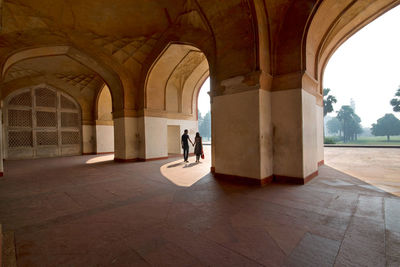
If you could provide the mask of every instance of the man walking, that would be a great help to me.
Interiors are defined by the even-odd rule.
[[[188,162],[189,150],[189,144],[188,140],[193,146],[193,143],[190,138],[188,134],[188,130],[186,129],[185,128],[184,133],[181,138],[181,143],[183,151],[184,158],[184,162]]]

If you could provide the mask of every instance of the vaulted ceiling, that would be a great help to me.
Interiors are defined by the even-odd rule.
[[[317,84],[322,78],[323,69],[333,52],[351,35],[372,20],[398,4],[399,0],[358,1],[350,0],[306,0],[302,1],[288,0],[159,0],[155,1],[141,0],[85,0],[3,0],[1,4],[0,60],[3,66],[2,85],[13,80],[39,76],[52,77],[70,85],[80,79],[79,85],[92,79],[107,82],[113,96],[115,111],[125,115],[124,110],[136,110],[146,107],[145,83],[149,72],[160,56],[171,43],[189,44],[202,51],[208,60],[214,91],[219,94],[220,85],[224,80],[240,75],[250,75],[249,82],[257,84],[259,79],[254,79],[260,71],[269,80],[273,90],[302,86],[301,74],[306,71]],[[22,61],[11,65],[4,63],[11,57],[26,50],[40,47],[69,47],[72,52],[66,58],[60,57],[60,53],[42,55],[14,56]]]

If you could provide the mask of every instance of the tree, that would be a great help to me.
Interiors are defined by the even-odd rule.
[[[211,136],[211,114],[209,110],[202,119],[202,121],[199,120],[199,131],[201,136],[206,138],[210,138]]]
[[[327,122],[327,128],[329,133],[334,134],[339,134],[340,136],[342,129],[341,124],[339,120],[335,117],[333,118]]]
[[[201,124],[204,118],[203,118],[201,113],[199,109],[198,110],[198,122],[199,128]]]
[[[330,114],[333,110],[333,104],[337,102],[335,96],[329,95],[329,93],[331,89],[327,88],[324,88],[323,90],[323,94],[324,100],[323,98],[324,110],[324,118],[329,112]]]
[[[351,107],[347,105],[343,105],[337,114],[337,119],[340,121],[343,133],[343,140],[346,144],[347,141],[353,140],[357,140],[357,134],[362,133],[362,129],[360,124],[361,120],[359,116],[356,115]]]
[[[390,103],[393,107],[393,111],[396,112],[400,112],[400,85],[396,93],[395,94],[395,98],[392,99]]]
[[[357,140],[357,135],[362,133],[363,132],[360,122],[361,124],[361,120],[359,116],[353,112],[353,118],[349,126],[350,138],[350,140]]]
[[[390,136],[399,135],[400,133],[400,120],[396,118],[393,114],[385,114],[385,116],[377,120],[377,123],[372,124],[372,134],[376,136],[387,136],[387,141],[390,141]]]

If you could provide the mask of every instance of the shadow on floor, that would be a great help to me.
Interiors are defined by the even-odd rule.
[[[185,165],[183,168],[188,168],[193,167],[201,163],[195,162],[194,163],[190,163]]]
[[[186,163],[182,162],[179,162],[179,163],[172,164],[167,166],[167,168],[172,168],[180,166]]]

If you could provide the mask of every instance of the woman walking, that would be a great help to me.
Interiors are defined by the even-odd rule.
[[[196,134],[196,136],[194,142],[194,147],[195,145],[194,152],[196,156],[196,161],[198,164],[201,155],[203,154],[202,138],[199,133],[198,131]]]

